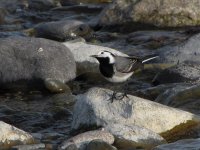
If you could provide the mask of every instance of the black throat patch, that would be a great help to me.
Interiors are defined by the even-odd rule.
[[[97,58],[100,64],[99,67],[100,71],[102,75],[108,78],[111,78],[112,77],[114,73],[113,64],[109,64],[109,58],[107,57],[105,58]]]

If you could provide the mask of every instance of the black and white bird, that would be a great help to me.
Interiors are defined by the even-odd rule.
[[[158,56],[149,57],[141,58],[134,56],[119,56],[112,53],[108,51],[101,51],[96,55],[92,55],[90,56],[96,58],[99,62],[99,68],[100,72],[106,80],[117,83],[122,82],[124,82],[132,76],[136,70],[142,67],[143,67],[144,63],[148,62],[149,61],[158,57]]]

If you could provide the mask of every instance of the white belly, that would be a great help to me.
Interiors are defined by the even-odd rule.
[[[115,82],[116,83],[120,82],[124,82],[129,78],[132,76],[133,72],[129,73],[118,73],[111,78],[108,78],[104,77],[105,79],[111,82]]]

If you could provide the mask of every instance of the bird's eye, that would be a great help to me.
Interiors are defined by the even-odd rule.
[[[101,52],[101,54],[104,54],[104,52]]]

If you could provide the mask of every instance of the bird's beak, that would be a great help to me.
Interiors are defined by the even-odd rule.
[[[90,57],[97,58],[99,56],[97,55],[90,55]]]

